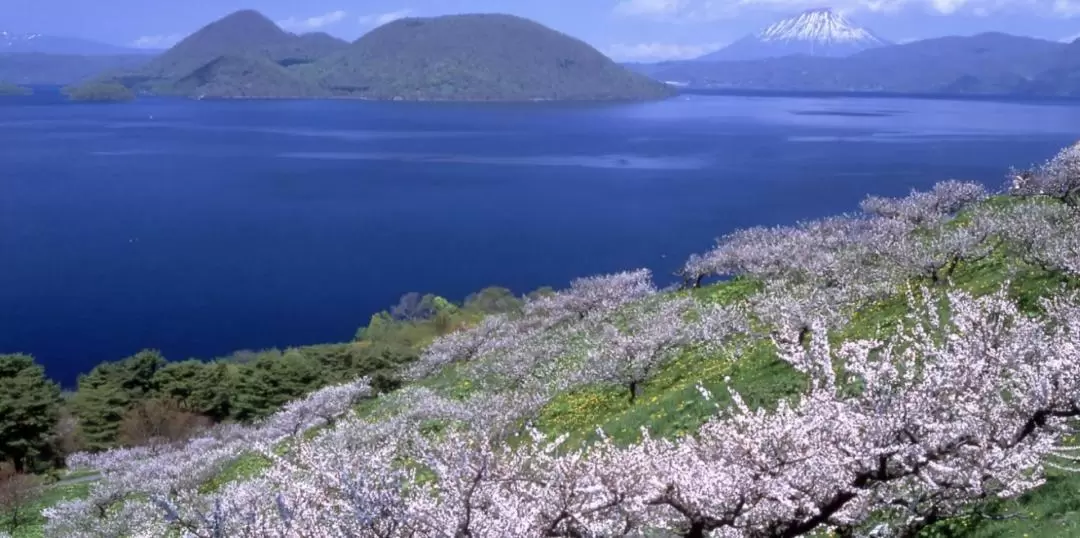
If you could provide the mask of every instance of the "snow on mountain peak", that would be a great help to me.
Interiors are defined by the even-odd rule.
[[[780,21],[770,26],[758,34],[757,38],[763,42],[792,41],[813,42],[823,44],[859,44],[868,47],[884,45],[889,43],[867,30],[854,25],[846,17],[827,8],[818,8],[805,11],[795,16]]]
[[[7,46],[12,46],[18,42],[29,41],[41,37],[40,34],[21,34],[4,31],[0,31],[0,45]]]
[[[747,36],[716,52],[703,56],[699,60],[712,61],[731,61],[750,60],[797,55],[840,57],[851,55],[868,49],[890,44],[867,30],[854,25],[842,15],[827,8],[810,9],[771,25],[759,33]]]

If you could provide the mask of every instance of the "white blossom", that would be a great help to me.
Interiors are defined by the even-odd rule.
[[[1049,196],[1076,206],[1076,195],[1080,188],[1080,141],[1063,149],[1054,157],[1034,170],[1014,173],[1010,189],[1011,194],[1024,196],[1041,195]]]

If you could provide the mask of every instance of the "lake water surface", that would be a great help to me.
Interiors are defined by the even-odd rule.
[[[0,351],[33,353],[65,385],[100,361],[122,358],[146,347],[159,348],[171,359],[218,356],[236,350],[348,340],[367,319],[408,291],[433,292],[455,300],[491,284],[523,293],[544,285],[565,286],[571,278],[640,267],[652,267],[662,284],[690,253],[706,250],[715,237],[739,227],[783,223],[852,210],[866,194],[897,195],[950,178],[979,180],[997,188],[1009,167],[1041,161],[1080,136],[1080,106],[1071,104],[871,98],[751,97],[689,95],[658,103],[605,105],[470,105],[349,102],[200,102],[153,100],[106,106],[62,103],[52,95],[0,99]]]

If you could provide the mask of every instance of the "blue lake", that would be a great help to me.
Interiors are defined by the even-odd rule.
[[[98,362],[122,358],[144,348],[159,348],[171,359],[220,356],[236,350],[348,340],[370,317],[408,291],[433,292],[455,300],[491,284],[523,293],[544,285],[564,286],[574,277],[650,266],[663,284],[690,253],[706,250],[714,238],[741,226],[784,223],[852,210],[866,194],[899,195],[952,177],[1002,185],[1007,168],[1041,161],[1080,136],[1080,106],[1070,104],[875,98],[750,97],[689,95],[658,103],[606,105],[471,105],[350,102],[198,102],[147,99],[124,105],[72,105],[44,95],[28,98],[0,98],[0,352],[31,352],[66,386]]]

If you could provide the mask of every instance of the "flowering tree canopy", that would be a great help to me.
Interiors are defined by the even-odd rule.
[[[947,285],[957,267],[1003,252],[1020,254],[1006,259],[1065,274],[1080,275],[1080,219],[1061,201],[1012,199],[998,208],[982,203],[987,193],[977,184],[951,181],[901,199],[867,198],[860,214],[729,233],[707,254],[692,256],[681,273],[691,286],[707,275],[744,275],[762,284],[751,296],[718,304],[694,292],[660,293],[646,270],[575,280],[567,290],[528,300],[522,309],[489,317],[431,342],[409,373],[411,384],[378,398],[363,416],[351,411],[358,398],[371,394],[366,381],[320,390],[255,426],[223,426],[160,453],[138,448],[72,456],[70,465],[96,468],[104,477],[87,499],[65,502],[47,511],[49,537],[92,538],[121,536],[462,538],[643,536],[656,533],[693,538],[788,538],[832,530],[843,536],[911,536],[930,525],[963,513],[976,501],[1017,496],[1041,484],[1049,467],[1071,468],[1076,452],[1067,444],[1080,411],[1080,296],[1065,293],[1041,300],[1038,317],[1024,313],[1004,282],[1000,291],[980,296]],[[567,390],[619,386],[636,410],[640,388],[683,353],[734,355],[753,339],[777,364],[799,373],[806,389],[763,408],[751,407],[729,379],[715,384],[727,392],[723,400],[697,384],[711,414],[694,433],[663,438],[645,429],[639,443],[615,442],[601,430],[592,444],[571,445],[566,434],[536,430],[545,407]],[[901,319],[873,336],[847,337],[850,322],[881,298],[903,299],[905,290],[908,308]],[[247,453],[267,463],[261,472],[209,489],[205,483]]]
[[[1014,496],[1041,483],[1043,467],[1068,453],[1061,448],[1072,418],[1080,414],[1080,373],[1072,352],[1080,343],[1080,305],[1073,299],[1046,302],[1047,320],[1028,319],[1003,292],[979,299],[955,291],[947,296],[948,321],[940,317],[932,292],[923,290],[903,328],[892,341],[859,340],[834,347],[824,338],[804,344],[792,337],[777,339],[779,356],[812,380],[809,392],[770,411],[749,409],[735,393],[735,408],[721,412],[692,436],[671,440],[647,438],[640,444],[619,447],[607,440],[577,451],[559,451],[560,441],[538,433],[517,449],[490,440],[480,429],[454,428],[430,438],[401,423],[374,423],[353,417],[282,455],[269,448],[263,453],[274,462],[263,476],[205,495],[192,489],[154,492],[151,501],[126,500],[93,531],[70,525],[79,502],[52,510],[53,530],[69,536],[104,536],[120,530],[146,536],[171,528],[195,536],[610,536],[663,528],[682,536],[798,536],[816,529],[856,529],[876,513],[885,528],[898,532],[920,528],[961,510],[967,502],[993,496]]]
[[[1034,170],[1014,172],[1012,180],[1009,186],[1010,193],[1023,196],[1042,195],[1049,196],[1063,201],[1072,206],[1078,205],[1077,195],[1080,191],[1080,141],[1062,150],[1054,157]]]

